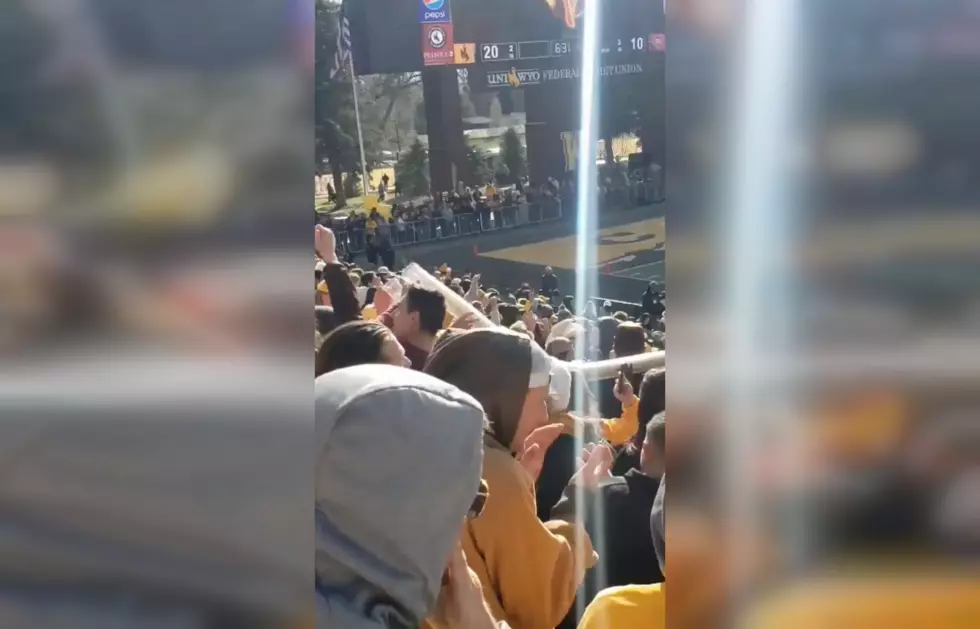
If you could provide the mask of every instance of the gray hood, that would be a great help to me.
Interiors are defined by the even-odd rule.
[[[662,574],[666,575],[665,540],[666,536],[665,523],[665,491],[666,479],[664,475],[661,479],[657,494],[655,498],[651,514],[651,531],[653,542],[659,565]]]
[[[317,627],[342,629],[414,627],[433,610],[447,560],[480,485],[483,458],[482,439],[486,421],[482,407],[473,398],[453,386],[420,372],[382,365],[365,365],[338,370],[317,378],[315,385],[316,441],[315,483]]]

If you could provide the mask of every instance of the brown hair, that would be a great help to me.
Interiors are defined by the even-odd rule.
[[[657,415],[665,411],[666,373],[664,369],[648,371],[643,379],[638,392],[639,400],[637,410],[639,428],[628,448],[633,451],[639,451],[645,436],[647,424]]]
[[[626,322],[618,324],[613,344],[613,348],[617,357],[626,357],[644,353],[645,349],[645,332],[643,328],[640,324],[632,322]]]
[[[415,285],[408,288],[403,305],[407,313],[419,312],[419,327],[422,332],[434,335],[442,329],[446,313],[445,299],[441,292]]]
[[[391,332],[381,323],[374,321],[351,321],[336,328],[327,334],[315,356],[315,377],[343,368],[362,364],[383,363],[382,351],[384,343],[391,336]]]
[[[530,383],[531,363],[530,341],[526,336],[499,329],[477,329],[441,337],[423,371],[456,386],[480,402],[488,417],[491,437],[499,445],[510,451]]]

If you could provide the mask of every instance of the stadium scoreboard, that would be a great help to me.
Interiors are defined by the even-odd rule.
[[[544,71],[580,69],[582,58],[582,40],[585,27],[584,0],[345,0],[344,7],[351,26],[352,56],[357,74],[411,72],[434,66],[458,66],[477,73],[498,71],[507,63],[507,69]],[[600,65],[635,64],[653,67],[661,64],[666,23],[661,0],[602,0],[602,18],[598,27]]]
[[[577,56],[581,54],[581,41],[576,39],[565,39],[561,40],[549,40],[482,43],[475,47],[480,51],[479,58],[480,63],[506,62],[524,60],[533,60]],[[623,38],[617,38],[600,46],[600,54],[646,52],[644,51],[660,52],[662,34],[653,33]]]

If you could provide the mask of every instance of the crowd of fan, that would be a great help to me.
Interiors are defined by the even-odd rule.
[[[560,185],[552,178],[547,183],[535,187],[525,180],[512,187],[499,189],[492,180],[483,188],[459,185],[455,191],[393,203],[387,218],[375,210],[365,214],[351,211],[345,216],[325,219],[318,222],[332,228],[339,237],[343,250],[350,251],[377,249],[409,243],[453,237],[462,233],[476,233],[504,227],[518,226],[540,221],[545,214],[554,219],[561,215],[557,209],[560,196]],[[468,219],[463,225],[456,219],[464,217]]]
[[[316,559],[317,626],[335,628],[528,629],[629,627],[640,629],[664,626],[664,519],[665,371],[634,373],[625,367],[616,380],[587,383],[569,360],[639,355],[663,345],[664,295],[648,287],[639,318],[590,303],[578,311],[573,300],[563,296],[549,268],[537,290],[526,284],[511,293],[481,286],[479,274],[458,276],[446,266],[433,270],[440,282],[472,304],[476,312],[451,316],[443,293],[403,279],[385,267],[366,272],[338,258],[333,232],[317,227],[315,367],[316,449]]]
[[[375,210],[366,213],[351,211],[345,216],[317,215],[316,222],[330,228],[336,233],[343,254],[352,257],[355,252],[365,251],[369,257],[383,258],[386,252],[396,246],[525,225],[573,214],[577,195],[577,183],[574,173],[569,173],[561,182],[551,176],[542,182],[532,182],[525,176],[511,186],[501,187],[492,179],[483,186],[469,187],[460,182],[455,189],[412,199],[399,198],[397,186],[390,211],[386,217]],[[601,170],[597,178],[598,198],[602,207],[626,207],[651,203],[662,199],[661,170],[655,165],[646,171],[636,171],[631,175],[623,164],[618,164]],[[388,176],[384,175],[378,189],[379,200],[387,200]]]

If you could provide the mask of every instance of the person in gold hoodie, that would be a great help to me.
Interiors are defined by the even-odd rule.
[[[576,511],[553,513],[553,519],[544,523],[537,518],[534,494],[534,478],[549,444],[560,433],[560,426],[549,426],[547,406],[552,366],[550,358],[526,337],[495,328],[449,333],[439,339],[424,371],[452,384],[476,398],[486,410],[490,428],[485,436],[483,477],[491,491],[480,517],[466,522],[462,539],[467,561],[480,580],[490,610],[497,622],[505,622],[513,629],[553,629],[567,613],[585,573],[597,560],[585,529],[576,521]],[[430,620],[426,627],[439,627]],[[588,490],[589,481],[580,483]]]

